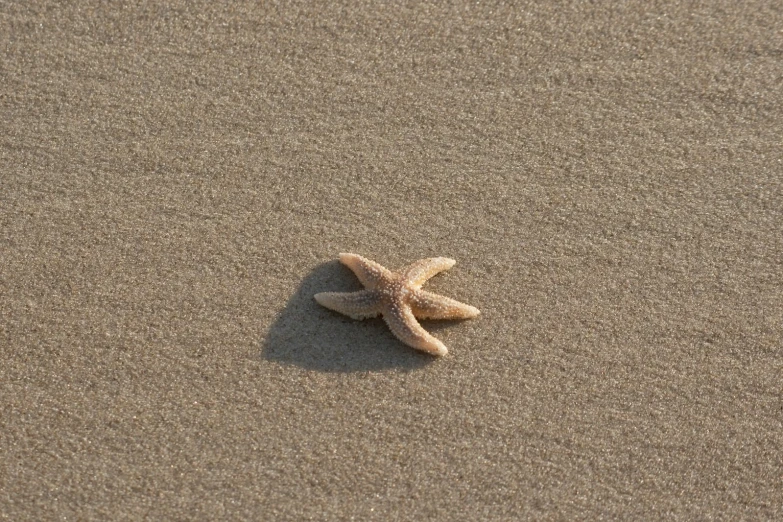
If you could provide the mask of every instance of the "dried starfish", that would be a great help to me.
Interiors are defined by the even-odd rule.
[[[421,286],[433,276],[454,266],[455,260],[443,257],[423,259],[412,264],[398,273],[390,271],[379,264],[356,254],[340,253],[339,260],[351,269],[364,286],[364,290],[344,293],[338,292],[317,293],[314,297],[317,302],[325,307],[357,319],[369,318],[381,315],[393,334],[404,343],[414,348],[435,355],[444,356],[448,351],[446,345],[423,329],[416,319],[462,319],[473,318],[481,314],[477,308],[437,294],[421,290]]]

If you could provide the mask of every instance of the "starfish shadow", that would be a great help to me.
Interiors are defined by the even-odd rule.
[[[354,275],[336,260],[318,266],[306,277],[272,325],[262,344],[262,356],[267,360],[324,372],[345,372],[378,371],[390,369],[413,370],[424,367],[433,362],[435,358],[407,347],[393,336],[381,319],[354,320],[318,305],[313,298],[314,294],[325,291],[354,291],[362,288]]]

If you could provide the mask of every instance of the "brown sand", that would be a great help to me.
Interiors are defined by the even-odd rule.
[[[770,519],[783,517],[783,12],[777,1],[532,3],[514,8],[465,0],[454,6],[178,1],[165,3],[5,1],[0,11],[0,520],[257,520]],[[340,251],[358,252],[393,268],[432,254],[455,257],[459,264],[427,287],[481,308],[476,321],[425,325],[452,349],[449,357],[437,361],[400,345],[379,320],[358,322],[317,307],[313,293],[360,287],[350,272],[333,261]]]

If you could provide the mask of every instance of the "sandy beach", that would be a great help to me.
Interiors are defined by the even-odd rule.
[[[486,3],[232,2],[35,2],[0,2],[0,520],[428,520],[770,520],[783,518],[783,12],[775,1]],[[354,252],[394,269],[434,255],[457,259],[457,266],[429,281],[425,288],[480,308],[482,316],[469,321],[421,321],[424,327],[449,347],[449,355],[437,359],[404,346],[379,319],[356,321],[317,305],[314,293],[362,289],[356,277],[336,260],[339,252]]]

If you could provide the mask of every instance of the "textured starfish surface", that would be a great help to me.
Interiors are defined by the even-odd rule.
[[[421,289],[422,285],[433,276],[454,266],[455,260],[443,257],[423,259],[398,272],[393,272],[370,260],[356,254],[340,253],[339,260],[351,269],[364,286],[364,290],[344,293],[338,292],[317,293],[314,297],[317,302],[325,307],[357,319],[369,318],[381,315],[393,334],[407,345],[434,355],[442,356],[448,352],[447,347],[439,340],[431,335],[418,323],[417,319],[465,319],[477,317],[481,313],[477,308]]]

